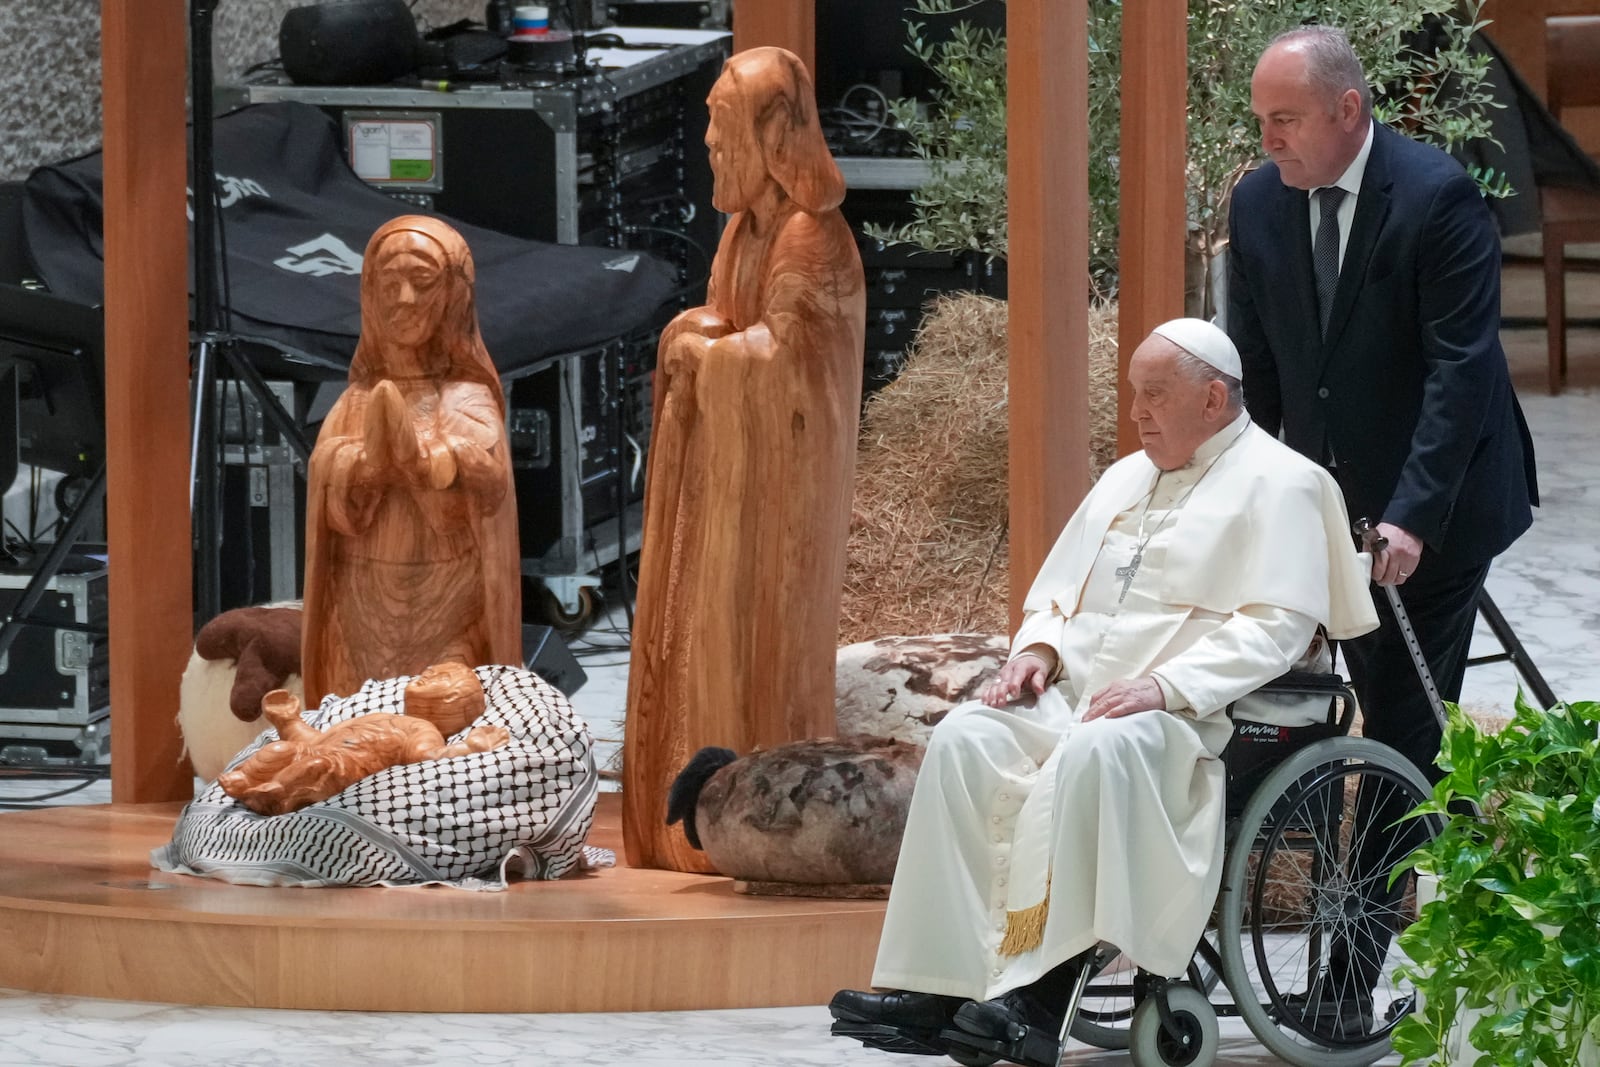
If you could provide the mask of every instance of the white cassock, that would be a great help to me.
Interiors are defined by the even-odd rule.
[[[1062,676],[1035,701],[996,710],[975,701],[956,707],[933,731],[912,800],[873,977],[873,986],[985,999],[1032,982],[1060,963],[1104,940],[1156,975],[1182,974],[1212,910],[1220,879],[1224,809],[1222,751],[1232,730],[1223,708],[1289,669],[1305,652],[1319,623],[1340,640],[1378,625],[1367,590],[1369,568],[1354,548],[1341,496],[1331,476],[1241,417],[1205,442],[1185,468],[1162,473],[1140,452],[1108,469],[1069,522],[1031,588],[1012,655],[1039,643],[1055,649]],[[1082,723],[1091,696],[1110,683],[1155,675],[1171,709]],[[1141,513],[1145,536],[1140,564],[1123,592],[1127,566],[1139,542]]]

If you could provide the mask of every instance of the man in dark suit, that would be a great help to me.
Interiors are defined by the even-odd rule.
[[[1365,75],[1343,32],[1330,27],[1306,26],[1281,35],[1263,52],[1251,82],[1251,102],[1270,161],[1240,181],[1231,201],[1227,330],[1241,352],[1247,407],[1257,423],[1302,453],[1330,467],[1343,490],[1351,517],[1370,517],[1389,544],[1374,560],[1373,581],[1397,587],[1442,698],[1458,701],[1478,602],[1490,561],[1527,528],[1537,499],[1532,442],[1509,380],[1499,330],[1501,260],[1497,232],[1475,183],[1452,157],[1374,123]],[[1343,648],[1365,718],[1365,735],[1394,747],[1431,774],[1441,732],[1384,595],[1374,589],[1382,627]]]

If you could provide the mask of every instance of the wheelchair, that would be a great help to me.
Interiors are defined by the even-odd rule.
[[[1136,970],[1107,945],[1085,956],[1060,1034],[1103,1049],[1127,1049],[1135,1067],[1210,1067],[1218,1055],[1218,1016],[1239,1016],[1268,1050],[1295,1067],[1364,1067],[1389,1053],[1391,1030],[1412,1006],[1412,990],[1395,974],[1402,957],[1393,939],[1415,916],[1414,877],[1409,870],[1391,886],[1388,873],[1411,851],[1435,837],[1443,825],[1437,817],[1402,818],[1431,796],[1431,786],[1415,766],[1387,746],[1348,734],[1357,708],[1354,692],[1338,675],[1290,672],[1228,708],[1236,729],[1223,756],[1227,785],[1227,819],[1224,870],[1214,916],[1182,979],[1170,980]],[[986,1067],[998,1058],[974,1049],[955,1049],[949,1055],[968,1067]]]

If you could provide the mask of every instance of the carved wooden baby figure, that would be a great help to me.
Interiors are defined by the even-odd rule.
[[[503,397],[497,373],[481,341],[473,298],[472,258],[461,236],[440,220],[408,215],[382,226],[368,244],[362,277],[362,332],[351,366],[349,386],[326,418],[311,460],[308,484],[307,561],[302,666],[308,704],[330,693],[349,695],[368,679],[407,675],[448,658],[472,664],[520,663],[520,562]]]
[[[506,745],[511,737],[502,725],[478,726],[459,741],[447,745],[444,739],[474,721],[483,710],[486,698],[475,674],[461,663],[453,662],[431,667],[407,683],[404,714],[378,712],[358,716],[320,730],[302,720],[300,700],[286,690],[274,690],[262,699],[262,711],[280,736],[218,779],[224,791],[258,814],[273,815],[291,812],[335,795],[353,783],[389,767],[490,751]]]

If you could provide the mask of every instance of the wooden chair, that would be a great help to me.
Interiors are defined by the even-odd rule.
[[[1565,246],[1570,243],[1600,241],[1600,194],[1586,189],[1551,185],[1539,187],[1542,233],[1548,345],[1548,385],[1551,395],[1558,395],[1565,384],[1567,369],[1565,299]],[[1552,115],[1559,121],[1564,107],[1600,106],[1600,16],[1570,16],[1546,18],[1547,66],[1547,106]]]

